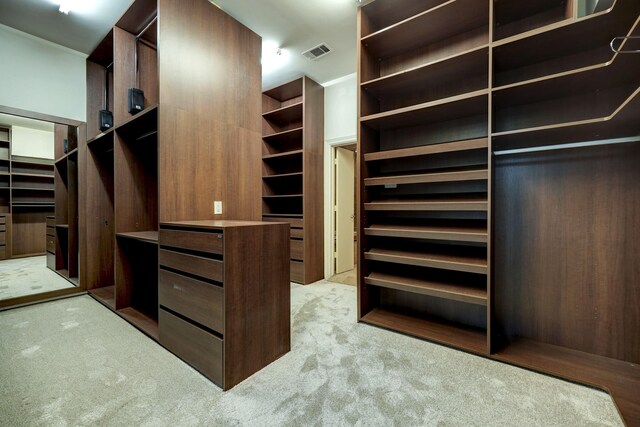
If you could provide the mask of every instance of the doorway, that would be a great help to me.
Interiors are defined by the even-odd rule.
[[[332,217],[332,259],[332,274],[331,281],[355,286],[357,284],[356,251],[357,231],[355,218],[356,208],[356,144],[343,145],[345,146],[334,147],[332,155],[333,162]]]

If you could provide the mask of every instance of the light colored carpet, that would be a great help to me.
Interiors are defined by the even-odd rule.
[[[331,282],[344,284],[353,286],[357,286],[357,269],[355,268],[345,272],[337,274],[333,276],[329,279]]]
[[[46,267],[46,256],[36,256],[34,257],[20,258],[0,261],[0,299],[4,300],[17,297],[45,292],[73,287],[74,285]]]
[[[434,426],[618,426],[622,424],[609,396],[601,392],[356,322],[356,289],[350,286],[322,282],[309,286],[292,286],[292,351],[225,394],[193,370],[88,296],[77,297],[0,313],[0,424],[10,426],[123,425],[160,426],[193,425],[308,426],[312,425],[407,426],[427,425]]]

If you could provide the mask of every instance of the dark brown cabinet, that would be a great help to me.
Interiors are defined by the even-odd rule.
[[[302,77],[264,92],[262,96],[263,150],[263,194],[263,221],[287,221],[291,226],[291,281],[303,284],[312,283],[324,277],[324,264],[323,241],[324,219],[321,213],[324,202],[323,195],[324,93],[322,86],[307,77]]]
[[[285,223],[226,221],[180,221],[160,224],[159,241],[160,251],[159,292],[159,342],[220,386],[226,391],[290,350],[290,332],[289,237],[289,226]]]

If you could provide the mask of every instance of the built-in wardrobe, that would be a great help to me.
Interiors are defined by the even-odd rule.
[[[358,321],[437,342],[487,357],[608,390],[627,424],[640,425],[640,179],[640,56],[631,52],[638,50],[639,23],[640,3],[636,0],[596,1],[436,0],[376,0],[360,7],[358,18],[359,138],[359,198]]]

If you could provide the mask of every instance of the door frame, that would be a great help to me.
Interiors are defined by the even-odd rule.
[[[352,145],[357,143],[357,136],[354,135],[325,141],[324,148],[324,162],[325,166],[324,181],[324,192],[325,196],[324,207],[324,226],[325,234],[324,241],[325,263],[324,261],[325,271],[325,279],[328,279],[335,274],[335,265],[333,259],[334,254],[333,247],[333,237],[335,234],[335,219],[333,213],[333,203],[335,199],[335,181],[336,181],[334,164],[335,152],[336,148]],[[356,161],[356,177],[358,166]]]

